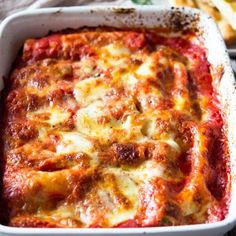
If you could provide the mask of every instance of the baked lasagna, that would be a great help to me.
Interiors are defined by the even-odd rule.
[[[204,47],[200,38],[193,33],[178,34],[159,29],[120,29],[101,27],[54,33],[43,38],[26,40],[9,77],[4,92],[4,112],[2,124],[3,175],[2,179],[2,201],[5,206],[6,225],[20,227],[144,227],[180,225],[213,222],[224,219],[228,207],[228,193],[230,189],[227,144],[224,132],[223,118],[217,96],[217,82],[211,74]]]

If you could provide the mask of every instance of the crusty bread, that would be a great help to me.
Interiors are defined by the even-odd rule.
[[[173,0],[172,2],[174,3],[171,3],[175,6],[186,6],[196,8],[197,6],[195,2],[196,1],[190,0]]]
[[[220,12],[214,5],[210,0],[172,0],[172,4],[175,6],[185,6],[198,8],[204,11],[208,14],[214,18],[218,25],[225,40],[228,45],[236,43],[236,32],[225,18]]]

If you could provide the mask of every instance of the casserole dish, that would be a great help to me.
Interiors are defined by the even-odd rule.
[[[19,48],[25,39],[31,37],[39,37],[47,34],[49,30],[55,31],[70,28],[78,28],[84,26],[97,26],[102,25],[120,27],[140,27],[144,26],[148,28],[157,27],[162,27],[182,31],[190,29],[194,30],[204,38],[204,45],[208,48],[207,53],[208,60],[212,66],[211,70],[215,80],[219,82],[219,96],[227,117],[227,127],[231,161],[232,177],[233,178],[234,161],[233,157],[234,151],[234,136],[233,132],[235,124],[233,122],[235,105],[234,80],[230,67],[224,44],[212,20],[202,13],[198,11],[190,9],[178,9],[173,8],[169,9],[156,7],[155,9],[147,7],[143,8],[86,8],[51,9],[37,10],[30,12],[20,13],[8,18],[1,25],[1,67],[0,74],[2,78],[7,76],[13,61]],[[96,229],[96,233],[93,229],[32,229],[16,228],[1,226],[2,233],[17,234],[34,234],[38,235],[45,234],[117,234],[135,234],[148,233],[156,235],[160,234],[167,235],[173,234],[180,235],[197,235],[202,232],[212,235],[221,234],[230,229],[233,225],[235,218],[233,214],[235,202],[232,198],[228,215],[225,220],[216,223],[186,226],[163,227],[127,229]],[[232,183],[232,197],[235,190]],[[212,42],[210,36],[214,35],[214,42]],[[221,56],[216,56],[215,48],[219,49],[216,54]],[[222,68],[225,71],[221,77]],[[37,33],[34,29],[37,28]]]

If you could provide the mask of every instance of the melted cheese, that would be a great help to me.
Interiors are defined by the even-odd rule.
[[[152,161],[147,161],[142,165],[138,168],[133,170],[122,170],[115,168],[107,168],[106,172],[114,174],[116,178],[119,188],[124,195],[129,199],[132,204],[132,207],[126,210],[122,209],[117,209],[111,214],[107,214],[107,219],[109,219],[110,224],[117,224],[120,222],[125,222],[126,220],[133,219],[139,206],[136,200],[137,198],[140,186],[141,185],[157,177],[163,176],[163,167]]]
[[[127,31],[107,32],[103,30],[51,36],[45,39],[27,41],[22,59],[27,65],[17,69],[12,76],[13,85],[7,99],[6,120],[10,122],[4,129],[6,169],[4,176],[3,192],[9,207],[10,224],[16,226],[34,226],[41,225],[59,227],[114,227],[126,222],[143,227],[165,225],[174,225],[205,222],[210,208],[218,205],[218,200],[212,197],[205,180],[212,179],[206,173],[215,173],[204,156],[211,147],[211,141],[217,130],[212,126],[211,114],[215,107],[211,103],[213,90],[207,93],[197,83],[197,66],[202,63],[205,55],[184,48],[179,49],[181,37],[176,39],[177,46],[173,46],[176,35],[171,35],[172,40],[147,45],[151,35],[145,35],[144,31],[131,32]],[[191,44],[194,36],[188,34],[182,37]],[[199,127],[206,127],[198,135]],[[192,89],[196,85],[196,92]]]
[[[32,120],[37,122],[38,121],[47,123],[53,126],[59,124],[63,123],[63,122],[67,121],[70,116],[70,113],[64,110],[54,107],[45,107],[32,112],[31,112],[27,114],[28,119]]]
[[[57,154],[68,154],[72,153],[81,152],[90,153],[93,147],[92,143],[87,139],[81,135],[77,132],[61,132],[60,134],[61,138],[62,136],[60,144],[56,147],[56,150]]]
[[[98,101],[91,104],[85,108],[80,109],[77,113],[76,126],[77,130],[81,133],[88,136],[95,138],[109,139],[109,137],[113,131],[113,127],[116,127],[117,123],[118,122],[110,122],[106,124],[99,124],[98,119],[100,117],[103,115],[103,111],[101,111],[105,108],[103,106],[103,102],[99,101]]]
[[[74,91],[74,95],[76,100],[80,105],[85,106],[86,106],[100,99],[103,99],[108,92],[109,92],[109,87],[104,84],[99,84],[99,82],[100,80],[96,78],[89,78],[79,82],[75,85]]]
[[[133,183],[139,184],[144,182],[148,182],[149,180],[154,179],[157,177],[159,177],[163,176],[164,169],[162,165],[150,160],[145,162],[136,169],[126,170],[121,170],[114,168],[108,168],[107,172],[113,173],[114,174],[118,176],[127,176],[131,179]],[[132,187],[129,191],[134,191],[134,195],[135,193],[136,189]],[[127,182],[124,182],[124,186],[126,183]],[[127,186],[130,187],[130,185]]]
[[[113,69],[113,74],[115,74],[115,71],[126,68],[128,67],[129,61],[130,52],[128,49],[128,48],[121,46],[123,45],[115,44],[110,44],[103,47],[98,51],[99,55],[99,59],[97,61],[97,65],[104,70],[106,70],[112,67]]]
[[[100,51],[100,52],[105,54],[106,56],[109,55],[109,57],[118,57],[130,55],[130,50],[128,48],[121,46],[123,45],[113,44],[108,44],[110,45],[106,45],[106,46],[101,48]]]
[[[153,69],[154,65],[153,60],[152,58],[147,58],[145,62],[144,60],[144,63],[138,68],[136,72],[139,76],[144,77],[150,77],[154,76],[155,69],[154,71]]]

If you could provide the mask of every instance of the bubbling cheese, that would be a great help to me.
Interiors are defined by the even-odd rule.
[[[28,119],[32,120],[37,122],[38,121],[50,124],[50,125],[54,126],[58,124],[60,124],[66,121],[67,121],[70,116],[70,112],[65,111],[65,110],[54,107],[50,107],[44,107],[35,111],[31,112],[27,114]]]
[[[89,142],[89,140],[84,137],[77,132],[60,132],[61,140],[60,144],[56,147],[56,150],[57,154],[67,154],[79,152],[86,152],[90,153],[93,147],[91,142]]]
[[[6,110],[3,124],[4,156],[6,163],[3,173],[2,192],[8,208],[10,226],[25,227],[146,227],[200,223],[211,221],[208,215],[217,212],[219,219],[227,212],[219,207],[224,200],[228,182],[225,172],[226,164],[218,153],[225,155],[224,150],[222,122],[212,86],[208,63],[200,41],[192,34],[166,33],[156,29],[130,29],[120,30],[106,27],[93,30],[84,29],[78,32],[54,34],[41,39],[27,40],[19,64],[9,80],[10,84],[6,97]],[[215,158],[212,162],[212,152]]]

